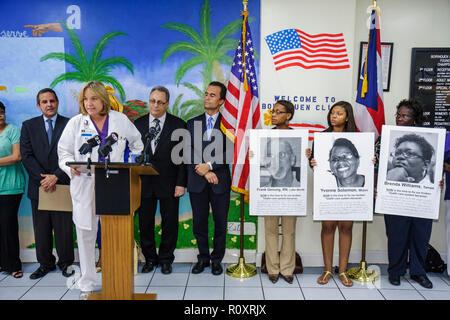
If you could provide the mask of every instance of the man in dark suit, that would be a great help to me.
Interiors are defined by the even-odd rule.
[[[187,188],[189,193],[193,216],[193,230],[199,249],[198,261],[192,269],[192,273],[197,274],[202,272],[212,261],[211,272],[215,275],[220,275],[223,271],[221,262],[225,254],[227,219],[230,197],[231,180],[229,166],[226,162],[227,156],[227,140],[225,136],[220,130],[221,115],[218,110],[225,100],[226,88],[222,83],[214,81],[210,83],[205,92],[204,101],[205,114],[190,119],[187,123],[187,128],[191,136],[191,163],[187,166],[188,178]],[[210,255],[208,240],[208,222],[210,205],[215,226],[214,235],[214,248]]]
[[[74,271],[68,269],[74,260],[72,213],[66,212],[48,211],[38,210],[39,200],[39,188],[42,187],[45,192],[54,192],[59,184],[70,184],[70,178],[58,167],[57,145],[60,137],[69,119],[58,114],[58,108],[59,102],[56,94],[51,88],[46,88],[39,91],[37,95],[37,106],[43,114],[23,122],[21,131],[20,146],[22,157],[22,161],[29,175],[28,196],[31,200],[33,223],[36,247],[36,254],[40,267],[30,275],[30,279],[37,279],[56,269],[55,263],[56,259],[52,253],[53,247],[53,231],[54,233],[56,250],[58,255],[58,267],[62,270],[62,274],[67,277],[71,276]]]
[[[176,129],[186,129],[186,123],[181,119],[166,112],[169,104],[169,91],[164,87],[159,86],[152,89],[149,98],[149,113],[133,122],[141,134],[144,144],[150,143],[147,154],[148,159],[160,175],[148,176],[141,176],[142,185],[141,192],[141,206],[139,210],[139,222],[142,251],[146,261],[141,272],[146,273],[151,272],[159,263],[162,274],[171,274],[178,234],[179,198],[185,193],[186,179],[186,171],[184,163],[176,164],[172,158],[172,149],[177,145],[177,141],[171,141],[172,134]],[[160,206],[162,233],[158,254],[156,250],[154,235],[155,223],[155,216],[158,199]],[[154,133],[150,141],[146,137],[152,127]]]

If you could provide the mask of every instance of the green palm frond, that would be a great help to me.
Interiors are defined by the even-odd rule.
[[[227,52],[231,50],[235,50],[237,47],[239,43],[239,41],[235,39],[224,39],[217,47],[216,49],[219,56],[221,56],[225,54]]]
[[[111,68],[116,66],[121,65],[127,68],[131,73],[132,74],[134,74],[134,68],[132,64],[126,59],[122,57],[110,57],[112,58],[107,58],[100,61],[95,65],[94,74],[100,73],[100,72],[106,68]]]
[[[169,45],[164,51],[162,57],[161,64],[163,64],[168,57],[174,53],[181,51],[186,51],[195,55],[205,55],[205,53],[202,48],[194,44],[187,42],[177,42]]]
[[[81,72],[87,72],[88,70],[89,64],[86,56],[85,51],[81,43],[79,38],[75,32],[75,31],[71,29],[67,26],[66,22],[61,22],[62,25],[69,35],[71,42],[76,51],[79,58],[80,64],[81,67],[83,71]]]
[[[71,54],[63,53],[52,52],[40,58],[40,62],[42,62],[51,59],[55,59],[57,60],[66,62],[70,64],[76,69],[81,72],[83,72],[83,70],[82,66],[80,62],[75,56]]]
[[[67,72],[62,74],[57,77],[51,82],[50,87],[53,88],[59,83],[63,81],[72,81],[83,82],[88,81],[83,73],[79,72]]]
[[[179,107],[181,99],[183,96],[183,94],[179,94],[176,99],[172,106],[171,110],[171,114],[178,116],[180,116],[180,113],[181,109]]]
[[[127,35],[126,33],[118,31],[113,31],[115,32],[109,32],[107,33],[103,36],[101,38],[97,43],[94,48],[91,55],[91,68],[95,68],[97,63],[100,59],[104,49],[107,45],[109,41],[113,39],[115,37],[122,35]]]
[[[178,68],[175,74],[175,82],[178,87],[180,85],[179,84],[181,80],[187,71],[196,66],[206,61],[204,59],[203,57],[192,57],[181,64]]]
[[[219,45],[227,38],[231,36],[240,30],[242,26],[242,19],[238,19],[231,22],[220,31],[216,36],[213,42],[213,44],[214,48],[218,48]]]
[[[181,109],[183,110],[182,117],[182,118],[186,120],[199,115],[203,113],[204,111],[203,101],[197,100],[188,100],[181,105]]]
[[[198,87],[190,83],[184,82],[182,85],[187,88],[192,90],[193,91],[201,98],[203,98],[204,94],[204,90],[199,89]]]
[[[226,55],[224,55],[220,57],[219,56],[218,61],[221,63],[226,65],[230,65],[230,67],[233,62],[233,58],[230,57]]]
[[[202,39],[208,47],[211,42],[211,36],[210,38],[211,32],[211,24],[210,17],[211,11],[209,5],[209,0],[205,0],[202,9],[200,13],[200,23],[201,33]]]
[[[170,23],[164,25],[161,27],[171,30],[179,31],[191,39],[200,46],[202,46],[203,45],[202,40],[196,31],[191,27],[184,24]]]
[[[122,101],[126,101],[126,97],[125,92],[122,86],[115,78],[108,76],[100,76],[95,78],[91,80],[94,80],[99,81],[104,83],[108,83],[118,91],[120,95],[120,97]]]

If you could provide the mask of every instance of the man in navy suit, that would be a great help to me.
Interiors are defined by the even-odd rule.
[[[187,189],[189,193],[193,216],[193,230],[199,250],[198,261],[192,269],[192,273],[197,274],[203,272],[205,267],[211,266],[211,272],[215,275],[220,275],[223,271],[221,262],[225,254],[227,219],[230,197],[231,180],[229,166],[226,162],[227,156],[227,140],[225,136],[220,130],[221,115],[218,108],[225,102],[226,88],[222,83],[214,81],[210,83],[205,92],[204,101],[205,114],[190,119],[187,123],[187,128],[191,136],[191,161],[187,167],[188,177]],[[214,223],[214,248],[210,255],[208,240],[208,223],[210,204]]]
[[[42,187],[45,192],[54,192],[59,184],[70,184],[70,178],[58,167],[57,145],[60,137],[69,119],[58,114],[59,101],[55,92],[48,87],[39,91],[37,95],[37,107],[41,110],[41,115],[23,122],[21,131],[20,146],[22,157],[22,161],[29,175],[28,196],[31,201],[33,223],[36,247],[36,254],[40,267],[30,275],[30,279],[37,279],[56,269],[55,263],[56,259],[53,254],[53,234],[54,232],[56,250],[58,255],[58,267],[62,270],[62,274],[67,277],[71,276],[74,271],[68,271],[68,267],[74,262],[72,212],[45,211],[38,210],[39,200],[39,188]]]
[[[184,164],[175,164],[172,158],[172,149],[177,145],[177,141],[171,141],[172,134],[176,129],[186,129],[186,123],[181,119],[166,112],[169,104],[169,92],[165,87],[159,86],[152,89],[149,98],[149,113],[133,122],[141,134],[144,145],[148,143],[146,137],[152,127],[154,134],[150,142],[150,146],[147,150],[148,160],[155,168],[160,175],[148,176],[141,176],[142,185],[141,190],[141,206],[139,210],[139,222],[142,251],[146,261],[141,272],[146,273],[152,271],[159,263],[162,274],[169,274],[173,271],[171,265],[174,260],[174,251],[176,247],[178,233],[179,199],[185,192],[186,182],[186,169]],[[154,236],[155,222],[155,216],[158,200],[160,205],[162,232],[161,243],[157,254]]]

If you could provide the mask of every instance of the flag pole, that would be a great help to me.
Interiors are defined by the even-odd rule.
[[[245,206],[245,198],[244,193],[241,192],[240,211],[240,250],[239,263],[231,265],[227,268],[226,273],[229,276],[242,279],[251,277],[257,275],[257,270],[255,266],[247,264],[245,264],[244,251],[244,236]],[[243,31],[241,36],[245,38],[245,27],[248,14],[247,8],[248,0],[243,0],[244,10],[242,14],[244,16],[243,23]],[[245,82],[245,90],[248,90],[246,76],[244,72]],[[245,59],[245,55],[243,51],[243,59]],[[245,49],[245,41],[243,41],[244,45],[243,46]]]
[[[356,281],[365,283],[368,282],[373,282],[378,279],[378,275],[376,271],[367,269],[366,254],[367,227],[367,221],[363,221],[362,244],[362,248],[361,259],[359,267],[350,268],[347,273],[351,279]],[[378,11],[377,8],[376,0],[373,0],[373,8]],[[367,69],[367,55],[366,53],[365,69]],[[370,37],[368,43],[368,50],[369,46]],[[365,71],[365,73],[365,79],[367,76]]]

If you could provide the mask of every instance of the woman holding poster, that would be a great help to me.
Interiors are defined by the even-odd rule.
[[[293,274],[295,267],[295,238],[296,216],[289,216],[285,215],[281,216],[282,238],[281,251],[278,253],[279,243],[279,224],[280,216],[264,216],[265,232],[265,253],[267,270],[270,281],[273,283],[277,283],[280,273],[284,280],[290,284],[293,282]],[[294,181],[291,169],[293,152],[281,142],[280,146],[271,148],[274,152],[270,156],[275,160],[268,162],[268,168],[272,173],[272,186],[280,185],[279,181],[283,182],[288,178]],[[295,108],[291,102],[284,100],[279,100],[274,106],[271,117],[272,124],[276,126],[272,129],[290,129],[289,122],[293,117]],[[276,166],[276,171],[271,168]],[[279,163],[274,166],[274,162]]]
[[[388,246],[388,267],[389,281],[392,285],[400,286],[400,277],[405,276],[408,260],[411,279],[417,282],[422,286],[429,289],[433,287],[432,283],[427,276],[423,265],[426,258],[432,227],[432,219],[389,214],[384,214]],[[415,183],[428,179],[428,168],[433,148],[424,139],[413,134],[408,134],[396,140],[391,165],[388,164],[388,170],[386,176],[387,180]],[[397,105],[396,126],[422,126],[424,120],[422,104],[413,99],[404,99]],[[379,153],[380,137],[376,143],[375,148]],[[397,204],[402,207],[402,202]]]
[[[332,267],[334,243],[335,232],[337,227],[339,234],[339,277],[343,285],[347,287],[353,286],[353,281],[347,276],[347,267],[352,239],[352,231],[353,221],[322,221],[321,239],[324,264],[324,270],[317,280],[318,283],[324,285],[328,283],[329,279],[333,276],[332,271]],[[327,116],[327,120],[329,127],[323,132],[356,132],[356,127],[351,104],[345,101],[339,101],[332,106]],[[310,160],[310,165],[313,169],[317,164],[311,149],[307,149],[307,156]],[[334,176],[338,179],[337,172]],[[330,152],[333,153],[334,146]],[[357,178],[359,181],[361,178]]]

